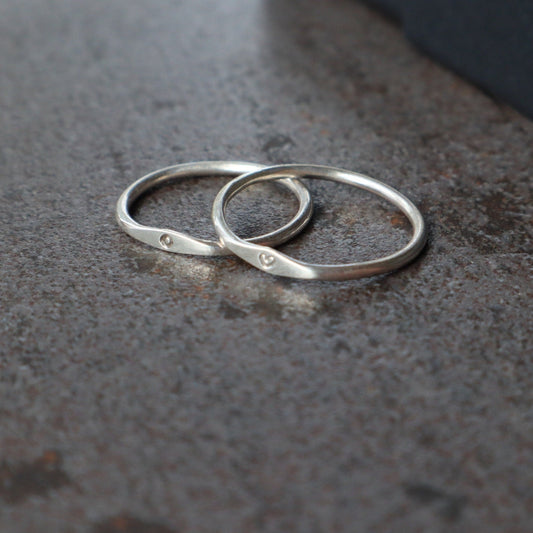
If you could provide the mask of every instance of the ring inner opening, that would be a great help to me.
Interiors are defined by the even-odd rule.
[[[214,240],[219,240],[211,222],[211,205],[217,193],[231,178],[219,177],[208,178],[180,178],[149,190],[136,201],[130,210],[134,219],[144,225],[171,229],[185,233],[193,237]],[[231,201],[226,212],[227,221],[238,236],[246,239],[265,234],[280,228],[291,220],[298,210],[299,202],[294,193],[278,183],[271,182],[251,185]]]
[[[392,254],[406,246],[411,238],[413,230],[407,217],[395,205],[373,193],[346,184],[320,179],[307,179],[302,181],[311,192],[314,208],[314,215],[309,225],[289,242],[279,246],[279,250],[293,258],[309,263],[320,264],[343,264],[373,260]],[[228,212],[232,203],[238,201],[241,194],[245,194],[247,189],[243,189],[228,203]],[[228,216],[228,222],[233,230],[236,227]]]

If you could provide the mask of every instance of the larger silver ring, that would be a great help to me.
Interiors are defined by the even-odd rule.
[[[197,177],[224,176],[233,177],[266,168],[262,165],[244,162],[228,161],[209,161],[182,164],[160,169],[141,178],[128,187],[119,198],[116,208],[116,215],[117,221],[124,231],[134,238],[153,247],[167,251],[177,253],[210,256],[228,255],[232,253],[220,242],[192,237],[174,230],[157,228],[141,225],[130,216],[129,210],[136,199],[151,188],[168,181],[180,178]],[[285,242],[300,232],[308,223],[312,215],[312,201],[308,190],[297,180],[285,179],[280,182],[293,192],[299,200],[299,209],[294,218],[282,227],[270,233],[249,239],[250,242],[274,246]]]
[[[323,280],[341,280],[354,279],[388,272],[399,268],[410,262],[421,252],[426,242],[426,231],[423,217],[412,202],[393,188],[377,180],[355,172],[329,167],[313,165],[281,165],[249,173],[233,180],[222,188],[214,201],[212,215],[215,228],[225,246],[238,256],[254,266],[271,274],[293,278]],[[338,265],[312,264],[299,261],[269,247],[252,244],[241,239],[230,229],[225,219],[225,209],[231,198],[244,188],[254,183],[284,178],[288,176],[299,178],[316,178],[340,182],[360,188],[376,194],[391,202],[406,215],[413,227],[413,235],[409,243],[402,249],[391,255],[371,261]]]

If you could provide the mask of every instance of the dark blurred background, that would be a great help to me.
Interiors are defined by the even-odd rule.
[[[409,37],[419,48],[473,82],[489,93],[508,102],[533,119],[533,21],[533,1],[524,0],[367,0],[368,4],[381,8],[400,22]]]

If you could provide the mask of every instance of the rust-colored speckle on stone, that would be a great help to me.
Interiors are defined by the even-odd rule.
[[[10,504],[16,504],[21,502],[33,495],[38,495],[45,496],[49,491],[61,488],[61,487],[70,483],[69,476],[62,470],[62,459],[60,454],[56,451],[44,451],[42,456],[31,462],[21,462],[13,464],[4,459],[0,465],[0,498]]]
[[[95,525],[93,529],[93,533],[177,533],[177,531],[159,523],[145,521],[125,514],[116,516]]]

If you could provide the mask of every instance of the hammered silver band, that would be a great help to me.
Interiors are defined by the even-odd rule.
[[[205,239],[194,238],[178,231],[141,225],[132,218],[129,211],[134,202],[149,189],[172,180],[183,178],[224,176],[233,177],[266,168],[262,165],[235,161],[207,161],[182,164],[164,168],[151,173],[141,178],[128,187],[119,198],[116,208],[116,218],[122,229],[132,237],[153,247],[170,252],[176,253],[209,256],[227,255],[232,253],[220,242]],[[249,239],[249,242],[272,246],[282,244],[300,232],[308,223],[312,215],[312,201],[308,191],[298,180],[282,179],[281,183],[297,196],[299,203],[299,208],[294,218],[282,227],[272,232]]]
[[[411,262],[422,250],[426,243],[426,228],[422,215],[412,202],[395,189],[373,178],[354,172],[336,168],[314,165],[281,165],[251,172],[234,179],[222,188],[215,199],[212,212],[214,226],[224,245],[235,254],[260,270],[279,276],[303,279],[326,280],[350,280],[385,273],[395,270]],[[287,176],[298,178],[313,178],[329,180],[346,184],[371,192],[389,201],[404,213],[413,227],[413,234],[408,244],[400,250],[388,256],[369,261],[337,265],[307,263],[291,258],[285,254],[267,246],[250,243],[238,237],[229,227],[225,218],[225,210],[231,198],[248,186],[255,183],[286,178]]]

